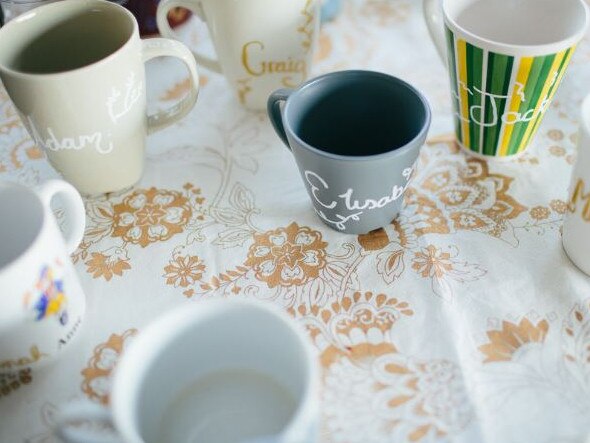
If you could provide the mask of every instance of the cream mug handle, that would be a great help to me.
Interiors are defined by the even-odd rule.
[[[50,205],[53,198],[58,194],[62,196],[65,207],[66,216],[69,220],[69,232],[64,233],[66,249],[69,254],[72,254],[77,248],[83,238],[86,223],[85,218],[85,210],[83,201],[79,193],[73,186],[66,182],[61,180],[49,180],[37,188],[37,193],[40,199],[47,211],[46,213],[51,213],[51,209]]]
[[[442,8],[442,0],[423,0],[423,13],[430,36],[442,60],[446,66],[447,60],[446,46],[445,39],[446,41]]]
[[[112,417],[109,409],[86,400],[78,400],[63,405],[56,417],[56,421],[52,430],[53,434],[62,441],[69,443],[121,443],[121,440],[114,438],[109,438],[96,432],[86,429],[81,429],[74,426],[76,424],[82,422],[90,422],[102,424],[113,427]]]
[[[162,36],[174,39],[179,40],[178,36],[171,28],[168,21],[168,14],[171,9],[178,7],[189,9],[192,13],[198,17],[204,22],[206,22],[206,18],[200,2],[196,0],[163,0],[158,4],[156,17],[157,21],[157,26]],[[200,65],[214,72],[222,73],[222,69],[219,61],[193,51],[193,55]]]
[[[142,40],[142,58],[144,63],[153,58],[167,56],[178,58],[185,64],[189,71],[189,76],[191,84],[189,93],[181,100],[169,109],[148,116],[148,134],[158,131],[178,121],[188,114],[194,106],[197,100],[199,89],[199,77],[196,63],[189,49],[181,43],[176,41],[164,38],[151,38]]]

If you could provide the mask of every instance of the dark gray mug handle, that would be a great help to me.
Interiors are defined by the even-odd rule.
[[[290,89],[280,89],[275,91],[269,96],[267,104],[267,112],[273,126],[277,134],[288,148],[291,149],[288,140],[284,126],[281,108],[281,103],[286,101],[294,90]]]

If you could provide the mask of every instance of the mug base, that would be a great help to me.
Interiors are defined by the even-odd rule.
[[[488,161],[501,162],[509,162],[521,158],[524,154],[528,152],[528,147],[518,153],[506,156],[494,156],[482,154],[471,150],[458,141],[457,140],[457,144],[461,149],[461,150],[470,156],[479,159]]]

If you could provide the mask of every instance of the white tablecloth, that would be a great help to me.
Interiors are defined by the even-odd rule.
[[[240,110],[223,77],[202,70],[202,89],[197,107],[183,122],[149,138],[146,174],[132,191],[86,200],[88,226],[84,242],[73,258],[89,303],[82,334],[64,357],[46,369],[32,372],[24,368],[11,376],[0,376],[0,442],[54,442],[49,431],[61,403],[83,397],[102,404],[108,403],[109,376],[121,353],[139,330],[166,310],[211,297],[254,297],[281,305],[307,327],[323,367],[322,435],[325,442],[346,443],[428,442],[583,443],[590,430],[590,279],[575,268],[562,251],[560,230],[575,149],[579,104],[590,88],[590,41],[580,44],[563,84],[528,153],[516,160],[489,163],[466,156],[454,145],[448,79],[427,34],[418,0],[347,0],[342,16],[324,27],[317,54],[316,73],[349,68],[375,69],[399,76],[422,89],[432,103],[434,118],[429,144],[423,148],[418,170],[399,220],[370,236],[344,236],[325,227],[314,213],[291,156],[274,133],[265,115]],[[32,185],[57,176],[21,125],[4,92],[0,97],[0,178]],[[172,61],[158,60],[149,65],[148,85],[152,108],[164,108],[187,91],[186,73]],[[278,235],[319,258],[311,266],[278,247],[262,258],[254,253],[257,245],[273,243]],[[206,32],[195,26],[186,29],[192,44],[205,44]],[[165,220],[145,205],[161,205],[178,216]],[[277,271],[269,276],[260,270],[271,263]],[[298,244],[301,232],[313,241]],[[133,206],[140,199],[146,210]]]

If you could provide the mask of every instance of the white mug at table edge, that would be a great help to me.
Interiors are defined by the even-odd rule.
[[[75,251],[83,236],[85,225],[85,211],[83,202],[77,191],[69,184],[60,180],[49,180],[35,189],[14,183],[0,182],[0,204],[3,214],[0,220],[0,323],[0,372],[9,372],[25,368],[36,367],[53,360],[72,340],[79,333],[86,306],[85,297],[69,255]],[[61,195],[69,228],[64,242],[50,204],[55,195]]]
[[[62,406],[54,428],[55,434],[67,443],[94,443],[107,441],[95,432],[71,426],[82,421],[106,424],[113,427],[117,434],[116,442],[135,443],[153,443],[160,442],[162,416],[179,395],[187,392],[195,381],[224,370],[251,370],[270,377],[283,386],[293,395],[295,408],[286,425],[276,434],[268,436],[248,436],[239,443],[313,443],[317,441],[319,430],[319,365],[316,354],[304,329],[282,310],[267,302],[232,299],[203,301],[178,308],[163,315],[138,334],[123,354],[112,376],[110,406],[106,408],[86,400],[73,402]],[[215,415],[203,418],[195,415],[188,425],[191,429],[178,431],[183,435],[197,436],[195,429],[203,429],[205,419],[215,421]],[[181,437],[174,440],[186,441]]]
[[[572,178],[569,191],[569,200],[568,211],[564,218],[562,238],[564,249],[573,263],[586,274],[590,275],[590,95],[588,95],[583,102],[581,109],[577,159],[572,174]]]

